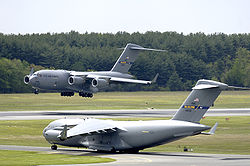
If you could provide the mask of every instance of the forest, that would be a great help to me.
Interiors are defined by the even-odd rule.
[[[145,33],[138,33],[117,32],[116,34],[108,33],[80,33],[73,31],[66,33],[27,34],[25,35],[4,34],[0,33],[0,93],[18,93],[31,92],[33,88],[23,83],[23,77],[29,73],[31,68],[34,67],[35,71],[42,69],[59,69],[81,71],[106,71],[110,70],[122,52],[120,48],[124,48],[127,43],[134,43],[149,48],[168,50],[165,52],[141,52],[130,70],[130,74],[134,75],[136,79],[151,80],[157,72],[160,74],[156,83],[150,86],[146,85],[125,84],[116,85],[108,89],[110,91],[136,91],[143,90],[150,91],[169,90],[173,91],[186,90],[190,90],[194,85],[198,79],[211,79],[217,81],[221,81],[234,86],[250,87],[250,34],[230,34],[217,33],[211,34],[197,33],[185,35],[181,33],[173,32],[155,32],[149,31]]]

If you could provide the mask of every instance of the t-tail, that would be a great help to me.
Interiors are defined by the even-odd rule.
[[[138,45],[129,43],[130,44],[127,44],[119,58],[116,62],[112,69],[110,70],[113,72],[128,73],[129,70],[133,64],[137,57],[139,53],[139,51],[164,51],[166,50],[151,49],[142,47]]]
[[[185,101],[181,106],[172,119],[173,120],[177,120],[193,122],[199,122],[202,118],[208,109],[212,106],[222,90],[233,88],[233,89],[237,88],[238,89],[247,89],[249,88],[245,88],[229,86],[228,85],[223,83],[210,80],[199,80],[196,84],[192,91]]]

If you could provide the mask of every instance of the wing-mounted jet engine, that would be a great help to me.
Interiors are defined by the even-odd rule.
[[[92,80],[92,86],[99,89],[103,88],[107,88],[105,87],[109,86],[109,81],[106,79],[100,78],[96,78]]]
[[[44,129],[43,134],[47,141],[52,144],[51,149],[57,149],[57,145],[76,147],[83,147],[96,150],[103,151],[137,152],[143,149],[175,141],[186,137],[201,134],[208,135],[212,135],[215,133],[218,123],[217,123],[212,127],[201,124],[199,122],[207,111],[212,105],[223,89],[224,90],[232,88],[236,88],[223,83],[209,80],[199,80],[192,91],[171,120],[138,121],[117,121],[93,119],[60,119],[52,122]],[[208,132],[203,132],[209,129],[211,130]]]
[[[85,79],[81,77],[77,76],[70,76],[68,79],[68,84],[70,85],[81,86],[85,83]]]
[[[110,71],[85,72],[81,72],[61,70],[41,70],[33,73],[33,68],[29,75],[24,76],[24,83],[29,84],[38,92],[39,89],[50,91],[54,91],[61,92],[61,96],[73,96],[75,92],[79,93],[79,96],[86,97],[93,97],[93,93],[97,92],[101,89],[107,88],[110,84],[115,83],[122,83],[120,82],[127,83],[146,84],[150,84],[156,81],[151,81],[139,80],[133,79],[133,76],[127,73],[136,59],[140,51],[158,51],[163,52],[166,50],[160,50],[154,49],[144,48],[138,45],[129,43],[127,44],[122,53]]]

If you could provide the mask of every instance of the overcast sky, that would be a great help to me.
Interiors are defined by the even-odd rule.
[[[0,32],[5,34],[45,33],[49,32],[52,33],[69,32],[72,30],[82,33],[88,32],[115,33],[119,31],[125,31],[131,33],[135,32],[158,31],[162,32],[169,31],[174,31],[186,34],[198,32],[203,32],[207,34],[218,32],[229,34],[236,33],[250,33],[250,0],[0,0]]]

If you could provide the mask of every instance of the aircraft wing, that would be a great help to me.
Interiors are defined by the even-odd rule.
[[[118,129],[120,130],[127,131],[126,129],[122,127],[117,125],[117,123],[111,120],[107,120],[91,119],[83,119],[82,123],[81,123],[74,127],[68,130],[66,136],[67,134],[67,138],[79,135],[95,134],[98,133],[104,133],[117,131]]]
[[[111,76],[110,81],[118,82],[133,83],[147,84],[151,84],[152,82],[152,81],[138,80],[125,78],[113,77],[112,78]]]
[[[106,79],[110,82],[117,82],[132,83],[147,84],[155,83],[159,75],[158,72],[155,77],[154,77],[152,81],[139,80],[127,78],[118,77],[106,76],[91,75],[91,74],[86,77],[88,78],[95,78]]]
[[[106,75],[90,73],[82,72],[72,72],[70,73],[72,76],[76,76],[85,77],[87,79],[104,79],[108,81],[109,82],[116,82],[131,83],[146,84],[150,84],[155,83],[159,75],[158,72],[153,79],[154,80],[149,81],[143,80],[139,80],[128,78],[118,77]]]

